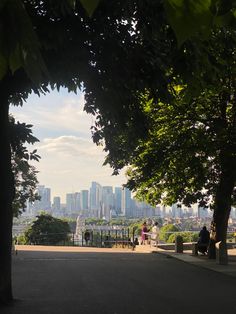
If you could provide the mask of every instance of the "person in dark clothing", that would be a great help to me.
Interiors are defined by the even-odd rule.
[[[87,230],[86,229],[84,236],[85,241],[86,243],[86,247],[88,245],[90,238],[90,232]]]
[[[137,236],[134,241],[135,246],[136,245],[139,245],[139,242]]]
[[[204,255],[207,253],[210,237],[210,234],[206,227],[207,226],[203,226],[203,227],[199,234],[198,245],[198,251]]]

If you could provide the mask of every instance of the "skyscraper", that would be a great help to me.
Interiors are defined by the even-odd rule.
[[[131,191],[129,189],[125,188],[122,189],[121,202],[121,214],[125,216],[130,216],[131,204]]]
[[[77,212],[81,210],[81,193],[77,192],[75,194],[74,192],[75,203],[75,207],[74,212]]]
[[[52,207],[53,213],[55,213],[57,215],[61,213],[61,201],[59,196],[57,196],[53,198],[53,202]]]
[[[88,204],[89,196],[89,191],[87,190],[81,190],[81,209],[84,210],[88,210],[89,206]]]
[[[114,199],[113,190],[112,186],[103,186],[102,189],[102,201],[107,208],[112,209],[114,206]]]
[[[116,214],[121,214],[121,202],[122,188],[120,187],[115,187],[114,199],[114,203],[115,211],[118,213]]]
[[[32,205],[31,203],[32,209],[32,211],[36,213],[37,215],[37,212],[42,210],[46,211],[50,211],[51,209],[51,189],[49,188],[47,188],[43,185],[38,185],[36,191],[39,196],[40,196],[40,200],[35,201]]]
[[[100,210],[101,206],[102,196],[102,187],[99,183],[95,182],[93,182],[91,183],[90,194],[90,209],[93,210]]]
[[[67,214],[70,214],[74,212],[75,208],[75,200],[74,193],[67,193],[66,196],[66,210]]]

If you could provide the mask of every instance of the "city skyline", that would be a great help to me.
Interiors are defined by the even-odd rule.
[[[34,94],[30,95],[22,107],[17,107],[11,106],[10,111],[16,119],[27,124],[33,124],[33,134],[41,141],[30,147],[30,150],[37,149],[41,159],[39,162],[34,164],[39,172],[37,176],[40,184],[52,187],[52,196],[60,196],[65,203],[65,191],[74,191],[81,190],[89,186],[91,181],[95,181],[99,182],[103,185],[120,186],[126,182],[124,169],[119,176],[112,176],[112,169],[108,166],[103,166],[105,155],[101,147],[94,144],[91,138],[91,133],[90,129],[93,123],[95,118],[83,111],[84,101],[84,96],[80,91],[76,94],[67,92],[65,89],[61,89],[59,93],[55,90],[45,95],[38,96]]]
[[[58,217],[68,217],[75,218],[81,215],[86,218],[94,218],[105,219],[108,221],[113,218],[118,217],[135,218],[142,217],[177,218],[175,219],[192,217],[205,218],[211,218],[212,213],[209,209],[198,206],[195,211],[193,207],[186,207],[176,203],[169,206],[159,205],[152,207],[145,202],[141,202],[132,198],[131,191],[124,187],[102,186],[97,182],[92,181],[89,189],[66,194],[66,204],[61,203],[60,197],[53,197],[53,201],[51,198],[51,191],[50,187],[39,185],[37,189],[41,199],[29,205],[24,215],[29,216],[35,216],[43,210]],[[233,207],[230,217],[235,219],[236,215],[236,211]]]
[[[112,217],[116,217],[120,216],[125,217],[133,217],[144,216],[151,217],[160,215],[160,207],[152,207],[145,202],[141,202],[132,198],[130,190],[126,188],[109,186],[103,186],[97,182],[92,181],[89,190],[83,190],[72,193],[66,193],[66,203],[63,204],[59,196],[51,197],[51,188],[43,185],[37,185],[37,193],[41,198],[32,203],[28,203],[24,215],[29,216],[34,216],[43,211],[58,217],[77,217],[81,215],[85,217],[106,219],[108,222]]]

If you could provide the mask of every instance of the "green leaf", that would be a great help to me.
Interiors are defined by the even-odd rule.
[[[90,17],[92,16],[98,5],[100,1],[101,0],[80,0],[81,4],[84,8],[89,16]]]
[[[9,65],[10,69],[14,75],[14,72],[18,69],[23,66],[23,60],[20,47],[18,46],[20,45],[17,45],[14,51],[10,54],[9,61]]]
[[[170,24],[174,31],[177,38],[178,44],[180,46],[188,39],[200,32],[202,36],[203,35],[207,36],[210,32],[214,16],[211,12],[210,8],[211,4],[211,0],[187,0],[189,1],[181,0],[165,0],[164,4],[168,20]]]
[[[13,72],[22,65],[28,76],[35,84],[39,83],[43,76],[48,74],[44,61],[41,54],[39,41],[31,20],[22,2],[18,0],[10,1],[7,3],[7,7],[11,20],[14,20],[15,26],[20,30],[15,38],[11,33],[12,38],[11,39],[14,43],[16,48],[11,53],[9,57],[9,63],[10,67]]]
[[[8,68],[8,64],[6,59],[1,53],[0,55],[0,80],[4,77],[7,72]]]

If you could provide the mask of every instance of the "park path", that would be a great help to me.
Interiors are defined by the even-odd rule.
[[[156,313],[175,314],[197,314],[201,313],[214,314],[236,314],[236,301],[235,297],[236,285],[236,278],[229,276],[180,261],[167,255],[157,254],[135,254],[129,250],[120,252],[107,249],[103,251],[97,249],[93,251],[78,250],[72,252],[65,249],[61,252],[57,247],[53,250],[39,250],[35,246],[34,250],[19,250],[17,255],[13,257],[13,284],[16,301],[13,307],[0,308],[0,314],[39,314],[43,313],[52,314],[142,314]],[[205,297],[199,298],[199,294]]]

